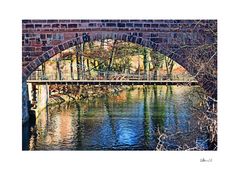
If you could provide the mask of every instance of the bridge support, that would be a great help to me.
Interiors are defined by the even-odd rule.
[[[23,80],[22,83],[22,122],[23,124],[27,122],[29,119],[30,104],[28,90],[28,86],[26,80]]]

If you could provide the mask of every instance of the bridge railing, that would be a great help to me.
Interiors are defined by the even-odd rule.
[[[79,80],[150,80],[148,81],[155,80],[160,80],[158,81],[165,80],[170,80],[189,81],[193,81],[196,80],[192,77],[188,75],[180,74],[175,74],[171,75],[171,78],[166,75],[157,75],[157,76],[153,73],[143,74],[145,73],[120,73],[112,71],[110,72],[111,71],[107,72],[100,71],[92,73],[85,72],[85,74],[81,74],[79,77]],[[41,72],[34,72],[29,76],[28,80],[60,80],[58,74],[44,74]],[[61,76],[61,80],[78,80],[77,76],[76,74],[72,75],[68,73],[62,73]]]

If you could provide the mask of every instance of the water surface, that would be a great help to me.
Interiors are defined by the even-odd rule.
[[[143,87],[137,86],[132,89],[124,90],[115,94],[107,95],[89,100],[81,100],[61,103],[49,106],[42,110],[36,120],[36,124],[27,124],[23,126],[23,150],[155,150],[158,142],[158,130],[165,133],[172,134],[181,134],[176,138],[170,139],[168,147],[170,150],[175,148],[179,142],[186,142],[190,145],[201,145],[201,147],[207,147],[203,141],[206,139],[206,134],[200,133],[196,127],[197,121],[197,115],[192,111],[191,106],[201,102],[201,98],[189,98],[189,93],[201,87],[194,86],[192,87],[186,86],[153,86]]]

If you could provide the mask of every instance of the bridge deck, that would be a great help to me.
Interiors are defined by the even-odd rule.
[[[87,85],[198,85],[198,82],[196,81],[190,81],[166,80],[27,80],[27,83],[42,84],[68,84]]]

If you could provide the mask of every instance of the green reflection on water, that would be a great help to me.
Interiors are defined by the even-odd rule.
[[[168,131],[173,132],[180,131],[187,132],[189,128],[188,122],[195,121],[189,108],[194,103],[199,101],[199,99],[188,101],[186,96],[192,91],[200,87],[176,86],[137,86],[131,89],[124,90],[116,94],[110,94],[89,100],[76,100],[55,105],[48,106],[45,111],[41,112],[36,122],[35,133],[37,136],[32,136],[28,141],[30,150],[116,150],[154,150],[157,143],[157,128],[162,132]]]

